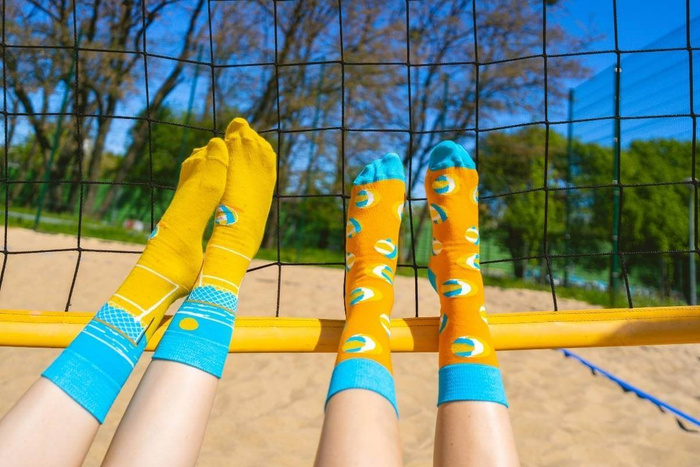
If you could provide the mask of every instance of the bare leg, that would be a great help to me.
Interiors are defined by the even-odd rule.
[[[172,202],[148,243],[136,266],[109,301],[0,422],[0,463],[6,462],[10,465],[80,465],[102,421],[142,353],[147,341],[155,330],[168,306],[187,291],[194,282],[202,262],[201,240],[204,229],[216,204],[224,191],[228,153],[222,140],[212,140],[206,148],[197,149],[183,164],[179,184]]]
[[[403,168],[399,156],[388,154],[366,166],[354,182],[348,215],[346,253],[347,277],[345,287],[347,317],[329,390],[325,418],[316,461],[317,466],[349,466],[368,465],[387,466],[402,465],[402,460],[390,347],[390,315],[393,304],[393,279],[397,264],[398,240],[405,190]]]
[[[374,392],[360,389],[342,391],[330,399],[327,408],[315,464],[317,466],[363,466],[367,465],[386,466],[402,466],[402,457],[398,421],[394,407],[383,397]]]
[[[137,465],[147,458],[149,466],[191,466],[195,464],[206,428],[219,380],[215,376],[184,364],[162,360],[154,360],[149,366],[131,402],[106,455],[103,466]]]
[[[271,146],[241,119],[234,119],[228,128],[225,139],[230,158],[226,187],[216,217],[216,226],[207,246],[201,273],[195,287],[173,318],[154,355],[151,363],[132,400],[105,457],[105,465],[134,465],[148,459],[148,465],[190,466],[196,463],[217,388],[224,366],[232,336],[239,289],[251,258],[255,256],[261,242],[275,184],[276,156]]]
[[[434,466],[518,466],[519,462],[507,407],[497,403],[469,401],[443,403],[438,410],[436,429],[434,455]]]
[[[49,458],[53,465],[69,466],[74,465],[81,465],[100,426],[96,418],[50,381],[40,378],[10,410],[0,422],[0,465],[31,466],[45,465]]]
[[[507,401],[484,305],[484,291],[479,262],[478,195],[478,176],[474,162],[463,147],[446,140],[432,150],[425,184],[433,225],[433,242],[428,277],[440,297],[441,315],[439,330],[439,372],[438,413],[434,454],[434,464],[440,466],[491,465],[503,466],[519,465],[507,406]]]

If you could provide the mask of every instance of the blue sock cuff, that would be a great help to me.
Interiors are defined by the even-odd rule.
[[[481,401],[496,402],[508,407],[504,386],[499,368],[489,365],[470,363],[448,365],[439,369],[439,385],[438,406],[446,402],[461,401]]]
[[[394,153],[388,153],[380,159],[374,161],[366,166],[353,182],[355,186],[371,183],[382,180],[394,179],[402,181],[405,181],[405,176],[403,164],[398,155]]]
[[[476,165],[467,151],[460,145],[452,141],[447,140],[440,143],[433,148],[431,152],[429,164],[429,169],[434,171],[454,167],[460,167],[464,168],[475,169]]]
[[[395,410],[398,418],[398,410],[396,402],[394,379],[390,372],[381,364],[373,360],[362,358],[355,358],[343,361],[336,366],[333,372],[328,393],[326,400],[326,406],[331,397],[342,391],[350,389],[363,389],[372,391],[379,394],[387,399],[391,403]]]
[[[113,403],[130,373],[121,376],[118,381],[92,361],[78,353],[73,351],[68,346],[59,356],[41,375],[51,381],[92,415],[102,424]]]
[[[221,378],[231,341],[235,319],[235,310],[237,306],[237,296],[231,292],[219,290],[211,286],[196,287],[174,316],[154,354],[152,359],[168,360],[185,364]]]
[[[186,332],[175,330],[169,327],[163,337],[152,357],[155,360],[167,360],[181,363],[204,371],[220,379],[228,356],[229,346]]]

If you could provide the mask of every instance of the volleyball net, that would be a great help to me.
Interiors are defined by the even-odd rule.
[[[343,315],[333,320],[290,317],[306,301],[281,285],[298,267],[344,267],[344,225],[352,180],[364,164],[388,151],[400,154],[406,167],[408,191],[397,274],[412,277],[413,309],[393,324],[392,346],[398,351],[434,351],[438,323],[419,298],[430,254],[430,219],[422,181],[432,147],[445,138],[468,148],[480,170],[482,267],[487,285],[544,290],[551,295],[551,308],[540,313],[488,311],[498,349],[685,343],[700,341],[700,312],[696,305],[696,280],[698,183],[696,179],[700,69],[700,28],[689,0],[678,17],[681,27],[647,45],[627,39],[625,14],[613,0],[598,22],[599,31],[577,30],[566,6],[558,2],[501,0],[484,4],[473,0],[373,2],[162,0],[105,6],[97,2],[26,2],[2,3],[3,162],[0,194],[4,206],[0,309],[14,265],[38,255],[72,254],[76,260],[66,280],[65,311],[0,310],[0,345],[65,346],[91,315],[72,307],[79,286],[93,280],[81,265],[89,255],[138,255],[140,248],[108,249],[87,245],[86,237],[143,242],[171,200],[179,165],[190,149],[223,132],[230,118],[241,114],[274,145],[278,155],[278,182],[259,261],[252,265],[249,275],[274,273],[270,304],[255,317],[239,319],[231,351],[335,351]],[[76,241],[70,248],[41,245],[16,249],[11,239],[15,226],[68,234]],[[600,310],[566,310],[562,298],[579,298],[604,307]],[[342,302],[342,285],[337,286],[337,301]]]

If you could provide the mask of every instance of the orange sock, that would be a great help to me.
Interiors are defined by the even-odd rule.
[[[428,271],[429,279],[440,297],[441,311],[439,330],[439,405],[446,402],[469,400],[497,402],[507,406],[506,398],[497,359],[485,313],[483,284],[479,262],[478,177],[474,163],[465,149],[452,141],[444,141],[436,146],[431,153],[429,168],[425,181],[427,195],[433,226],[433,249]]]
[[[342,335],[340,346],[327,400],[337,393],[347,389],[364,389],[373,391],[385,397],[396,408],[390,349],[390,315],[394,300],[393,282],[398,256],[398,238],[405,195],[404,167],[396,154],[388,154],[368,165],[355,180],[348,213],[346,257],[347,275],[345,287],[347,319]]]

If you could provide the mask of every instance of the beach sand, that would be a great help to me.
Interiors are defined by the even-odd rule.
[[[682,431],[673,416],[661,412],[654,405],[622,391],[617,385],[600,376],[593,376],[586,367],[555,350],[500,352],[500,357],[520,458],[526,466],[601,465],[700,466],[700,434]],[[324,399],[335,356],[331,354],[231,354],[217,396],[198,464],[202,466],[311,466],[322,424]],[[576,353],[651,394],[696,417],[700,416],[700,345],[581,349]],[[431,466],[437,385],[437,356],[433,354],[394,354],[394,363],[405,464],[409,466]],[[0,309],[64,310],[78,259],[77,251],[10,255],[0,293]],[[285,265],[281,274],[280,315],[342,319],[342,270]],[[70,310],[96,311],[121,282],[137,259],[137,255],[82,251]],[[60,351],[53,349],[0,348],[0,415],[4,414]],[[279,267],[273,265],[248,274],[240,294],[239,316],[275,316]],[[539,291],[486,288],[487,309],[492,313],[553,309],[551,294]],[[97,466],[150,359],[148,352],[138,365],[100,431],[84,465]],[[15,251],[76,248],[76,237],[44,234],[13,228],[8,230],[8,250]],[[416,308],[414,278],[396,277],[395,317],[413,316]],[[418,279],[419,315],[437,316],[437,298],[426,280]],[[81,249],[139,251],[142,246],[83,238]],[[580,309],[592,306],[572,300],[559,299],[559,309]]]

